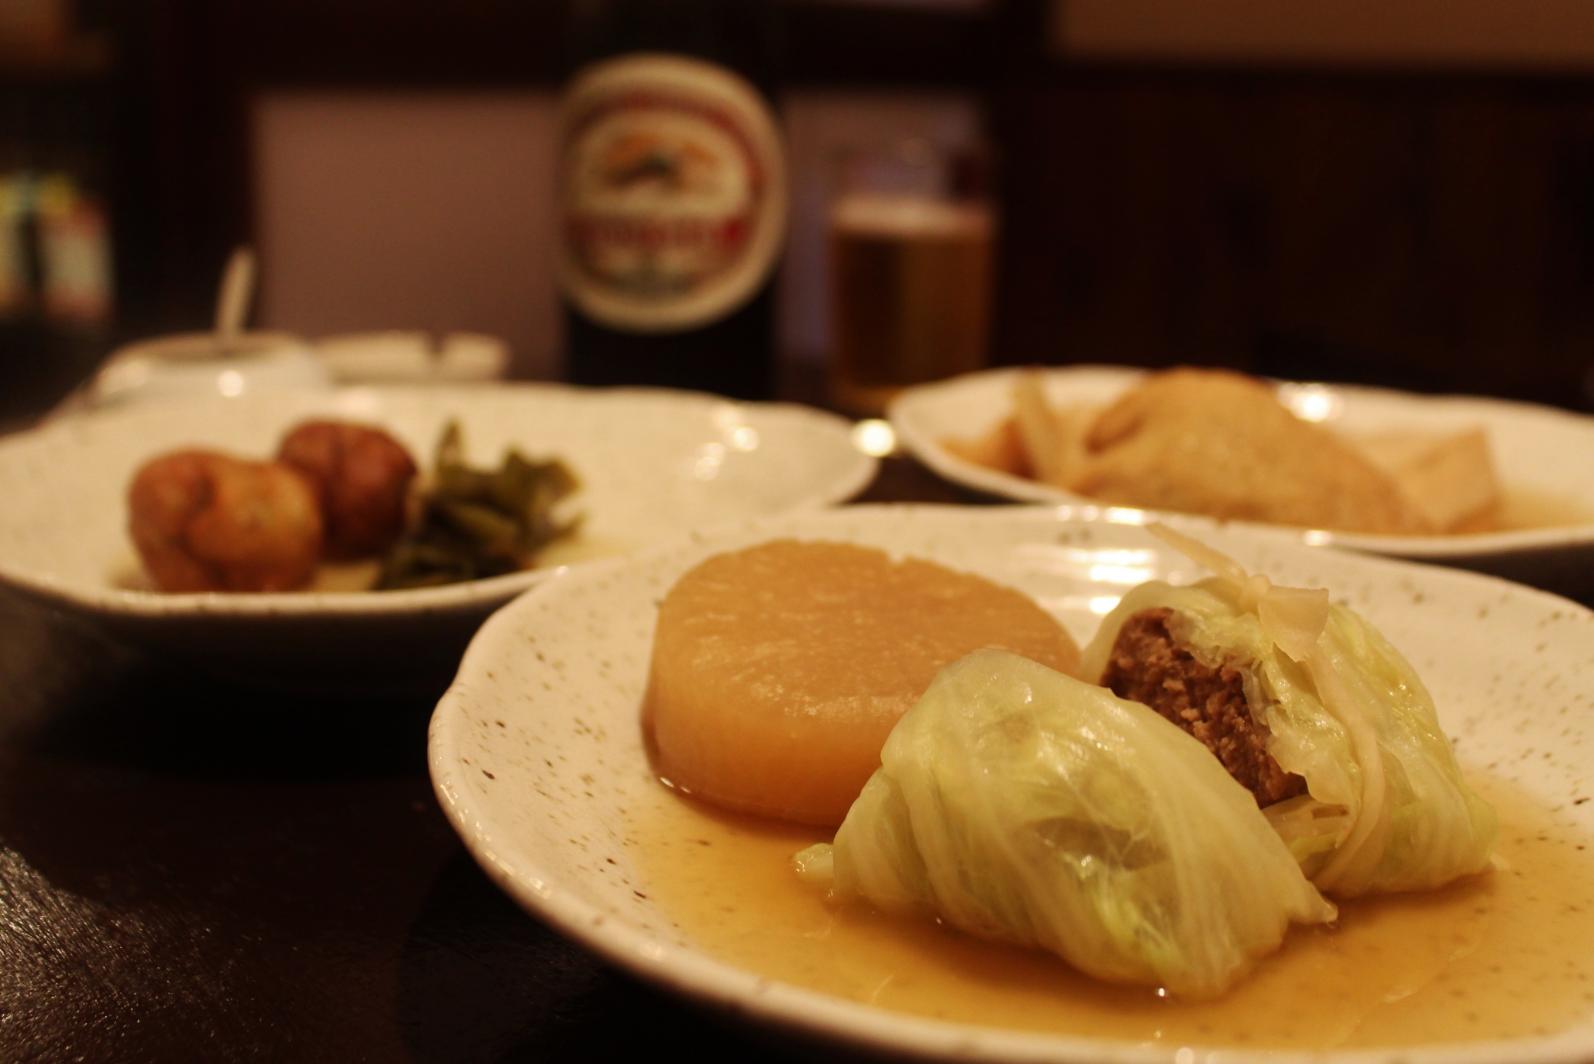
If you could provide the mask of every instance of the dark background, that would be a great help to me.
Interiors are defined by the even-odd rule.
[[[846,107],[906,93],[971,101],[994,152],[1004,235],[993,352],[997,361],[1211,363],[1275,374],[1522,397],[1594,410],[1594,66],[1483,56],[1418,62],[1378,56],[1089,52],[1056,47],[1053,4],[784,0],[784,87]],[[379,703],[261,695],[118,646],[20,598],[0,595],[0,1060],[597,1060],[685,1052],[704,1060],[835,1055],[703,1016],[613,970],[520,911],[471,862],[435,804],[425,769],[425,723],[440,687]],[[104,313],[64,318],[32,299],[0,311],[0,426],[43,412],[121,340],[204,325],[226,253],[260,234],[254,103],[265,93],[557,91],[567,13],[564,3],[506,0],[411,4],[375,0],[82,0],[58,5],[62,21],[0,48],[0,176],[23,168],[68,173],[106,215],[115,286]],[[867,500],[967,501],[923,470],[894,458]],[[446,294],[481,283],[468,271],[438,274]],[[815,369],[824,353],[791,349],[790,364]]]
[[[1594,410],[1594,76],[1574,64],[1490,59],[1405,63],[1376,55],[1366,59],[1071,54],[1048,28],[1060,7],[1035,0],[923,4],[787,0],[777,4],[785,41],[782,85],[794,92],[955,94],[973,100],[995,154],[1004,234],[993,351],[996,362],[1210,363],[1272,374],[1501,395]],[[0,402],[12,415],[64,392],[118,340],[207,322],[219,267],[256,219],[251,101],[270,91],[557,89],[568,15],[566,3],[489,0],[407,5],[375,0],[277,0],[271,3],[150,0],[64,5],[72,18],[55,44],[0,50],[1,149],[12,159],[48,156],[72,170],[109,206],[115,268],[114,310],[102,321],[64,325],[24,309],[0,320]],[[449,275],[438,284],[469,286],[471,276]]]

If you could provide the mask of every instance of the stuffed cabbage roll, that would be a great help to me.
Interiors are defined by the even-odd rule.
[[[832,845],[813,847],[797,856],[799,873],[830,885],[837,899],[863,899],[886,911],[934,916],[980,937],[1046,948],[1088,974],[1110,981],[1157,985],[1184,996],[1217,995],[1280,942],[1291,922],[1323,923],[1335,917],[1248,795],[1194,739],[1146,708],[1005,651],[982,649],[945,668],[889,735],[877,770],[852,806]]]
[[[1428,692],[1409,664],[1368,622],[1348,608],[1331,604],[1326,591],[1277,587],[1213,550],[1167,529],[1153,528],[1157,535],[1219,575],[1192,586],[1176,587],[1153,581],[1131,590],[1103,623],[1080,663],[1083,677],[1099,680],[1120,696],[1143,702],[1197,738],[1253,797],[1315,885],[1336,897],[1433,888],[1488,866],[1496,827],[1494,812],[1465,782]]]

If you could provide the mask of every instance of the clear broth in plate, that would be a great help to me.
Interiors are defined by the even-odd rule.
[[[825,831],[722,814],[684,798],[665,800],[633,824],[640,872],[651,896],[687,937],[712,956],[772,979],[899,1012],[986,1026],[1150,1043],[1305,1048],[1392,1046],[1524,1037],[1552,1033],[1594,1013],[1594,852],[1579,831],[1506,783],[1474,780],[1501,815],[1497,868],[1435,892],[1344,902],[1336,928],[1292,930],[1281,952],[1263,959],[1252,974],[1216,1002],[1184,1002],[1160,997],[1152,990],[1109,986],[1082,975],[1048,954],[985,943],[932,924],[889,918],[860,907],[832,905],[793,874],[790,857]]]

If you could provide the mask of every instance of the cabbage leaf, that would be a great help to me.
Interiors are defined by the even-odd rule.
[[[1192,998],[1218,994],[1280,943],[1290,923],[1332,921],[1336,910],[1313,888],[1249,795],[1196,740],[1149,709],[1005,651],[983,650],[944,668],[918,703],[896,725],[882,751],[882,764],[852,806],[832,845],[811,848],[798,856],[799,871],[830,883],[835,897],[864,899],[885,911],[934,917],[981,937],[1047,948],[1088,974],[1110,981],[1155,985]]]
[[[1439,726],[1433,700],[1409,663],[1370,623],[1345,606],[1329,603],[1325,592],[1315,619],[1279,621],[1278,602],[1314,593],[1274,586],[1215,552],[1167,530],[1153,531],[1221,575],[1182,588],[1155,581],[1133,588],[1110,613],[1082,655],[1081,676],[1101,678],[1123,623],[1142,610],[1171,608],[1170,632],[1199,662],[1240,670],[1251,715],[1270,732],[1265,749],[1283,769],[1304,778],[1308,793],[1267,807],[1264,812],[1319,889],[1336,896],[1429,889],[1488,867],[1497,827],[1493,809],[1466,784],[1449,740]]]

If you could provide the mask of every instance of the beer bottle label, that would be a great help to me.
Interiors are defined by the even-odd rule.
[[[585,68],[567,91],[562,119],[559,273],[567,297],[589,318],[615,329],[636,332],[685,331],[725,317],[751,298],[769,277],[784,237],[787,209],[786,172],[780,138],[770,111],[756,90],[735,73],[703,61],[672,55],[635,53]]]

